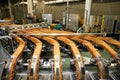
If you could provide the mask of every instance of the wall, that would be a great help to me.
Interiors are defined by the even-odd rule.
[[[102,14],[107,15],[120,15],[120,2],[112,2],[110,3],[93,3],[92,8],[92,15],[104,15]],[[65,13],[66,9],[66,4],[65,3],[63,4],[59,4],[49,5],[45,5],[45,13],[48,13],[53,14],[53,19],[56,20],[61,19],[63,14],[64,11]],[[84,16],[84,9],[85,3],[83,2],[74,2],[70,3],[69,9],[69,13],[80,14],[78,15]],[[36,7],[36,11],[35,14],[40,17],[42,16],[40,16],[42,13],[42,3],[39,1]]]
[[[0,19],[9,18],[10,18],[9,9],[7,6],[7,5],[3,6],[0,6]]]
[[[107,15],[120,15],[120,2],[111,2],[113,3],[108,3],[100,4],[94,3],[92,7],[92,14],[95,15],[99,14],[100,15],[104,15],[102,14]]]
[[[14,5],[14,3],[11,7],[12,9],[12,13],[14,17],[15,18],[19,19],[23,19],[27,13],[27,5]],[[10,15],[8,5],[1,6],[0,4],[0,19],[9,18],[10,18]]]
[[[16,5],[12,6],[12,14],[13,14],[15,19],[21,19],[25,18],[25,17],[27,13],[27,5]]]

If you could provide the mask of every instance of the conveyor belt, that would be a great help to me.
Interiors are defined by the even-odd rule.
[[[28,71],[28,80],[31,80],[30,75],[31,77],[30,72],[31,74],[31,70],[33,67],[33,73],[32,71],[33,75],[33,79],[36,80],[38,80],[39,64],[40,56],[42,48],[42,42],[36,38],[35,37],[27,36],[23,36],[26,38],[32,41],[36,46],[34,50],[34,54],[33,52],[32,58],[29,64]]]
[[[70,39],[77,41],[82,44],[86,46],[91,53],[93,57],[97,60],[98,67],[99,69],[100,79],[107,79],[108,78],[108,74],[107,65],[106,66],[104,61],[103,61],[101,56],[91,43],[85,40],[80,39],[76,37],[74,37]]]
[[[56,80],[62,80],[62,66],[61,62],[60,51],[59,47],[60,47],[58,42],[57,41],[53,39],[48,37],[44,37],[40,38],[38,35],[37,37],[46,41],[54,46],[53,56],[55,56],[53,58],[54,62],[53,60],[54,63],[53,68],[54,70],[53,75],[53,79]]]
[[[120,42],[114,39],[107,37],[98,37],[96,38],[101,39],[110,44],[112,44],[119,48],[120,48]]]
[[[75,58],[76,70],[77,80],[79,80],[83,79],[84,80],[85,78],[85,73],[83,69],[84,67],[84,65],[82,57],[79,52],[79,51],[74,43],[70,40],[65,37],[57,37],[58,40],[62,41],[66,44],[69,45],[73,53],[73,57]]]
[[[15,68],[17,61],[22,53],[23,50],[25,46],[25,42],[19,37],[15,35],[13,35],[13,37],[18,43],[19,41],[19,46],[18,47],[11,57],[12,59],[12,60],[9,66],[9,78],[8,76],[9,80],[13,80],[13,79]]]
[[[87,33],[82,35],[83,34],[79,34],[71,32],[54,30],[38,28],[34,28],[32,29],[20,30],[16,31],[15,35],[16,34],[21,35],[26,38],[26,43],[28,39],[29,40],[32,41],[35,45],[35,47],[31,50],[34,50],[33,54],[30,54],[30,56],[33,55],[29,64],[27,63],[28,69],[28,71],[25,76],[27,75],[29,77],[26,79],[31,80],[52,80],[74,80],[91,80],[108,79],[109,75],[113,80],[119,80],[119,76],[120,76],[118,72],[114,72],[108,71],[108,68],[104,60],[96,49],[91,43],[95,43],[96,44],[101,46],[99,47],[103,47],[118,63],[116,63],[112,66],[116,68],[116,64],[120,64],[120,62],[119,55],[106,43],[112,44],[118,47],[119,49],[120,45],[119,42],[114,40],[110,38],[109,39],[105,37],[99,37],[91,35],[87,35]],[[49,70],[51,71],[46,72],[46,74],[42,73],[40,69],[43,69],[43,66],[41,66],[42,64],[39,65],[40,62],[41,64],[40,59],[41,51],[44,52],[44,49],[42,49],[42,45],[43,46],[41,41],[46,42],[47,42],[52,45],[53,49],[53,66],[52,70],[54,71]],[[70,61],[69,65],[70,64],[71,66],[71,62],[75,67],[75,69],[70,69],[74,71],[71,71],[72,73],[69,74],[69,70],[67,74],[63,69],[62,71],[62,62],[61,58],[64,58],[62,57],[61,57],[60,45],[58,44],[62,41],[65,45],[69,46],[72,53],[72,57],[74,61],[75,62]],[[94,67],[95,67],[95,71],[91,68],[90,72],[87,67],[92,65],[85,65],[84,67],[84,62],[82,56],[77,48],[78,44],[74,44],[74,41],[76,41],[85,46],[94,58],[96,61],[98,68],[98,70],[95,64]],[[16,59],[15,65],[18,60],[21,54],[16,56],[19,56]],[[10,79],[11,80],[13,79],[13,74],[12,74]],[[11,64],[14,68],[18,66],[18,65],[16,66]],[[86,75],[87,74],[89,75],[88,79]],[[21,75],[23,73],[17,72]],[[44,60],[44,56],[42,56],[43,58]],[[106,41],[107,43],[103,42]],[[46,47],[46,43],[45,46],[43,47]],[[46,71],[48,68],[46,69],[45,67]],[[13,71],[16,69],[12,70]],[[29,46],[28,44],[27,46]],[[20,50],[22,50],[21,48]],[[17,76],[19,76],[18,74]],[[17,49],[16,50],[17,52]],[[13,63],[13,60],[12,61]],[[27,59],[26,61],[27,62]],[[40,65],[40,68],[39,67]],[[51,66],[50,67],[51,69]],[[86,68],[88,69],[85,69]],[[30,74],[31,73],[33,74]]]
[[[94,42],[96,44],[100,45],[107,51],[108,51],[111,56],[116,60],[117,60],[117,61],[120,65],[120,60],[119,58],[118,60],[119,56],[116,51],[111,48],[108,44],[103,41],[93,37],[89,36],[85,36],[83,37],[84,36],[80,37],[80,38],[88,40]]]

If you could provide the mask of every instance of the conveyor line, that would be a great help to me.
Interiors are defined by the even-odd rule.
[[[107,51],[108,51],[111,56],[120,64],[120,61],[119,56],[116,51],[115,51],[107,44],[103,41],[93,37],[89,36],[85,36],[83,37],[84,36],[80,37],[80,38],[88,40],[94,42],[96,44],[100,45]]]
[[[109,74],[108,75],[107,64],[106,66],[104,61],[103,61],[101,56],[91,43],[85,40],[81,39],[78,38],[78,37],[75,37],[71,38],[71,39],[76,41],[84,45],[85,45],[92,55],[97,61],[97,64],[99,69],[100,79],[107,79]]]
[[[74,43],[69,39],[65,37],[57,37],[56,39],[61,41],[68,45],[68,47],[69,45],[73,53],[73,57],[75,58],[76,70],[77,80],[85,80],[85,71],[84,66],[83,59],[79,52],[79,51]]]
[[[42,46],[42,42],[36,38],[35,37],[27,36],[23,36],[29,40],[31,40],[36,46],[34,50],[34,52],[32,56],[32,58],[29,64],[28,71],[28,80],[31,80],[30,76],[32,76],[30,74],[32,70],[31,70],[33,67],[33,73],[32,71],[33,75],[33,79],[36,80],[38,80],[39,67],[40,53],[41,55]]]
[[[13,35],[13,37],[19,44],[18,48],[16,50],[13,54],[12,56],[11,54],[11,59],[12,59],[10,64],[9,67],[9,78],[8,76],[9,80],[13,80],[15,68],[17,62],[22,53],[22,51],[23,51],[25,46],[25,42],[19,37],[15,35]]]
[[[53,57],[54,55],[53,60],[54,64],[53,62],[54,65],[53,66],[54,71],[53,72],[53,79],[56,80],[62,80],[62,66],[60,52],[60,48],[58,47],[60,47],[58,42],[55,40],[49,37],[44,37],[40,38],[38,35],[37,37],[46,41],[54,46]]]
[[[75,62],[76,72],[77,78],[75,79],[80,80],[85,80],[86,78],[86,74],[84,68],[83,60],[81,55],[80,55],[79,51],[76,46],[70,39],[74,40],[86,46],[89,51],[90,51],[92,55],[95,59],[97,61],[97,65],[99,70],[99,75],[96,75],[96,72],[95,75],[93,74],[90,75],[94,77],[93,78],[107,79],[109,78],[107,77],[112,75],[108,75],[110,71],[106,70],[108,69],[104,61],[101,56],[94,47],[89,41],[94,42],[94,43],[99,45],[105,49],[120,65],[120,61],[119,56],[109,45],[104,42],[105,41],[110,44],[112,44],[118,47],[119,49],[120,47],[120,43],[119,45],[118,41],[112,40],[105,37],[98,37],[91,34],[90,35],[85,34],[81,35],[83,34],[75,34],[71,32],[62,31],[46,29],[39,28],[33,29],[17,31],[16,34],[30,35],[42,39],[46,41],[54,46],[54,53],[53,51],[54,57],[54,62],[53,64],[54,68],[54,72],[53,75],[55,75],[53,79],[56,80],[58,80],[59,77],[59,80],[61,80],[65,77],[62,78],[62,73],[65,73],[63,72],[65,71],[62,72],[62,68],[60,54],[59,45],[58,45],[59,43],[55,40],[54,39],[60,40],[61,41],[68,45],[71,48],[72,52]],[[60,64],[59,65],[60,68],[57,70],[55,67],[56,64]],[[57,62],[55,55],[59,56],[56,58],[58,58],[58,62]],[[55,71],[58,71],[58,72],[60,74],[56,75],[57,73]],[[66,79],[70,78],[69,77],[68,75]],[[59,76],[57,79],[56,77],[59,75]],[[100,39],[102,40],[99,40]],[[56,59],[56,62],[55,61]],[[92,70],[91,71],[92,73]],[[93,72],[94,74],[94,71]],[[116,78],[116,75],[115,76]],[[118,75],[117,76],[118,78]]]
[[[107,70],[104,69],[107,69],[105,68],[105,65],[102,64],[104,62],[100,60],[101,56],[99,54],[96,55],[95,53],[98,53],[96,50],[93,50],[91,48],[93,48],[93,47],[91,47],[92,45],[89,46],[87,45],[90,51],[90,49],[93,54],[92,54],[95,58],[98,58],[98,62],[97,63],[98,63],[99,69],[100,71],[101,80],[102,78],[107,78],[108,76],[107,76]],[[47,32],[47,33],[51,33],[51,31],[50,32],[49,31],[42,30],[42,32]],[[60,33],[57,30],[56,33]],[[87,41],[83,41],[83,42],[87,42]],[[102,71],[102,70],[104,70]],[[37,32],[37,31],[36,32]],[[54,31],[53,31],[54,32]],[[68,33],[67,33],[68,34]],[[89,43],[90,44],[90,43]],[[95,51],[95,52],[94,51]],[[103,72],[104,71],[104,72]]]
[[[101,39],[108,43],[116,46],[116,47],[120,48],[120,42],[114,39],[107,37],[98,37],[96,38]]]
[[[51,38],[48,37],[42,37],[42,38],[37,36],[36,37],[38,37],[38,38],[42,39],[53,45],[54,45],[54,53],[53,53],[53,56],[54,56],[54,72],[53,72],[54,77],[53,78],[54,80],[58,80],[59,79],[59,80],[62,80],[62,64],[61,64],[61,58],[60,58],[60,49],[59,49],[59,43],[55,40]],[[26,31],[27,33],[33,33],[33,31]],[[57,78],[57,76],[60,76]],[[37,31],[36,31],[37,32]],[[40,32],[39,32],[40,33]],[[42,32],[43,33],[43,32]],[[58,69],[58,70],[57,70]],[[58,72],[57,71],[58,71]],[[57,75],[58,74],[58,75]],[[57,79],[56,78],[57,78]]]

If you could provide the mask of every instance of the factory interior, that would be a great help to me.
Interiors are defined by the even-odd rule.
[[[120,0],[0,0],[0,80],[120,80]]]

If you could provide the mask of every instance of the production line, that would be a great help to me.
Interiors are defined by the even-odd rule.
[[[0,70],[1,79],[4,80],[96,80],[100,79],[111,80],[119,80],[120,72],[119,74],[120,58],[119,53],[112,48],[110,44],[117,47],[119,50],[120,42],[111,38],[106,37],[102,37],[98,36],[101,34],[88,34],[90,33],[82,34],[64,31],[53,30],[45,28],[29,28],[23,27],[25,28],[17,29],[11,28],[10,35],[12,42],[13,53],[11,52],[8,56],[9,49],[7,52],[7,46],[10,46],[10,44],[2,45],[5,44],[1,42],[1,47],[5,50],[2,50],[4,54],[3,55],[0,66],[4,66]],[[101,53],[98,47],[102,47],[102,50],[106,50],[110,56],[111,56],[112,60],[108,60],[104,58],[104,56],[100,55],[105,53]],[[62,60],[67,57],[62,56],[63,54],[70,58],[69,63],[70,69],[65,70],[64,67],[64,63],[66,64],[67,61]],[[89,52],[92,57],[86,57],[82,55],[82,53],[81,49],[85,49]],[[7,40],[9,40],[5,36],[7,35],[2,35],[0,42],[4,37],[6,41]],[[9,58],[5,57],[7,55]]]
[[[120,5],[120,0],[0,0],[0,80],[120,80],[120,13],[119,9]]]

